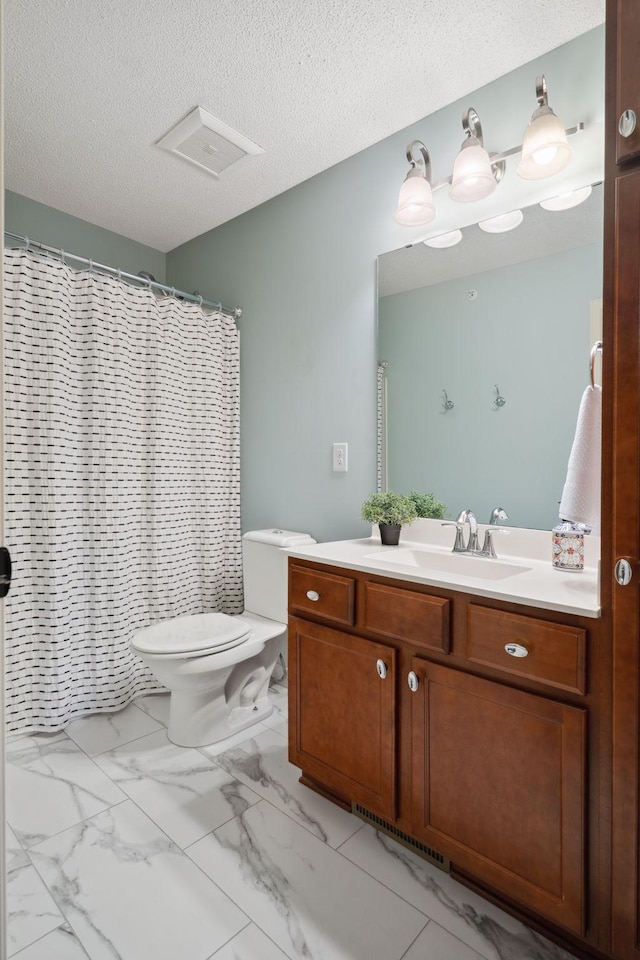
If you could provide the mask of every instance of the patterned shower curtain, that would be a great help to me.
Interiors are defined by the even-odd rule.
[[[5,303],[6,541],[12,552],[15,579],[5,605],[8,731],[55,730],[86,713],[118,710],[139,695],[160,687],[128,646],[133,632],[160,619],[215,610],[236,614],[242,610],[239,449],[239,337],[234,320],[173,298],[157,299],[149,290],[133,287],[115,278],[72,270],[63,263],[20,250],[5,250]]]

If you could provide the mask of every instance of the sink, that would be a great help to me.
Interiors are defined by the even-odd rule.
[[[464,554],[457,554],[420,548],[391,548],[367,555],[366,559],[385,565],[410,567],[485,580],[502,580],[528,571],[532,568],[523,565],[494,559]]]

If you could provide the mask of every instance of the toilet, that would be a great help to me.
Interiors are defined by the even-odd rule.
[[[246,532],[242,541],[244,596],[245,609],[242,614],[233,616],[214,612],[168,619],[137,632],[131,640],[131,650],[144,661],[154,675],[171,692],[168,734],[170,740],[179,746],[194,747],[216,743],[266,718],[274,710],[268,696],[270,678],[283,647],[287,616],[287,556],[281,548],[316,543],[308,534],[271,529]]]

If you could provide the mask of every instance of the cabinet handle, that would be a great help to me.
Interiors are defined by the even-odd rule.
[[[417,675],[414,671],[410,671],[408,675],[407,680],[409,688],[413,692],[417,692],[419,684],[419,680]]]
[[[504,648],[507,653],[511,656],[518,658],[523,658],[528,656],[529,651],[525,646],[515,643],[507,643]]]
[[[631,109],[627,109],[620,115],[618,126],[618,131],[622,137],[627,138],[633,134],[636,128],[636,113]]]
[[[307,598],[312,601],[317,601],[320,599],[320,595],[317,591],[313,590],[309,590],[306,594]]]
[[[382,659],[378,659],[376,663],[376,668],[378,674],[381,679],[385,679],[387,676],[387,666]]]

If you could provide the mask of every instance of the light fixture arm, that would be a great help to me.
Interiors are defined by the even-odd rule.
[[[548,106],[548,99],[546,79],[545,75],[543,74],[536,77],[536,94],[537,102],[539,107]]]
[[[423,174],[429,183],[431,182],[431,167],[430,156],[426,147],[422,141],[414,140],[406,147],[406,156],[413,169],[421,165],[424,169]],[[414,159],[414,149],[418,149],[422,157]]]
[[[479,117],[477,111],[471,106],[463,116],[462,124],[465,135],[470,138],[473,137],[477,140],[480,146],[484,146],[482,129]]]

